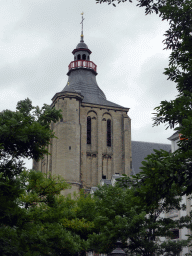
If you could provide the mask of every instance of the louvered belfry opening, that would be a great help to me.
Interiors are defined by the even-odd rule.
[[[107,146],[110,147],[111,147],[111,121],[109,118],[107,121]]]
[[[87,117],[87,144],[91,144],[91,117]]]

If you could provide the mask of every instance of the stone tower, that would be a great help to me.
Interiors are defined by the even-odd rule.
[[[72,188],[67,193],[75,191],[79,191],[80,187],[89,190],[93,186],[97,186],[101,179],[110,179],[112,175],[116,173],[129,175],[131,171],[131,121],[127,114],[130,108],[125,108],[107,100],[105,95],[98,85],[96,80],[97,72],[97,67],[90,59],[91,52],[88,47],[84,42],[84,37],[82,32],[80,42],[73,51],[74,59],[68,66],[68,80],[67,84],[61,92],[56,93],[52,99],[52,107],[62,110],[62,119],[57,123],[51,126],[55,134],[58,139],[53,138],[48,150],[51,154],[38,162],[34,162],[33,168],[41,171],[63,176],[65,180],[71,184]]]

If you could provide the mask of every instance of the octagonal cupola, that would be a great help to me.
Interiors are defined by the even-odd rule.
[[[81,39],[76,48],[77,49],[74,49],[72,53],[74,54],[74,61],[79,60],[86,60],[90,61],[90,54],[92,53],[88,48],[88,47],[84,42],[84,37],[82,33],[81,35]]]
[[[90,54],[92,53],[89,49],[87,45],[84,41],[83,27],[82,25],[82,30],[81,34],[80,41],[72,52],[74,56],[74,61],[71,62],[68,67],[68,80],[66,85],[62,91],[62,93],[69,94],[70,97],[79,97],[75,94],[78,94],[82,103],[94,104],[99,105],[109,106],[119,108],[123,108],[122,107],[114,103],[107,100],[105,95],[98,85],[96,79],[97,71],[97,67],[90,59]],[[82,24],[83,22],[83,16],[82,18]]]
[[[97,66],[91,61],[90,60],[90,54],[92,53],[89,49],[87,45],[84,43],[83,26],[83,21],[84,19],[82,15],[82,20],[81,25],[82,23],[82,29],[80,39],[80,41],[76,47],[72,52],[74,56],[74,61],[71,62],[68,67],[68,75],[70,74],[72,70],[75,70],[80,68],[87,69],[91,70],[92,71],[97,75]]]

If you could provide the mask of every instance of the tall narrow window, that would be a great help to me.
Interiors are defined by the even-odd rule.
[[[110,147],[111,147],[111,121],[109,118],[107,121],[107,146]]]
[[[87,117],[87,144],[91,144],[91,117]]]
[[[86,56],[87,55],[83,54],[82,59],[85,60],[86,60]]]
[[[81,59],[81,55],[79,54],[78,53],[77,59],[80,60]]]

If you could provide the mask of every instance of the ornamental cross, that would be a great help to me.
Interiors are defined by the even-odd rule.
[[[80,24],[82,24],[82,36],[83,34],[83,23],[84,19],[83,16],[84,12],[81,13],[82,17],[82,20]]]

